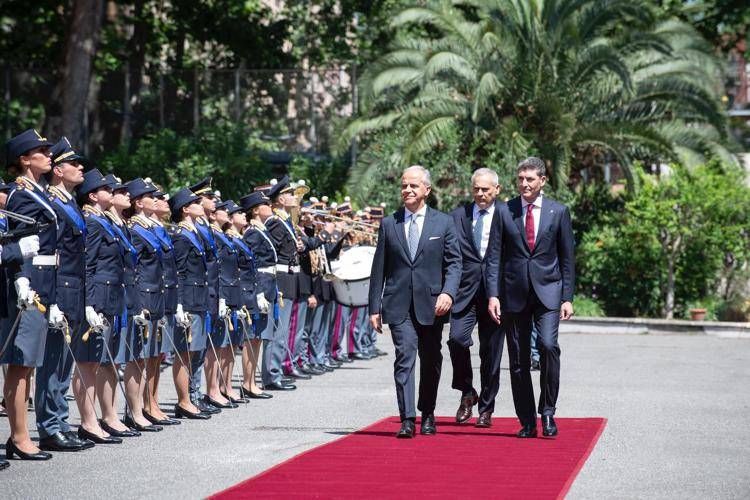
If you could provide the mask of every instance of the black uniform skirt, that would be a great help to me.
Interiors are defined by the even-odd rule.
[[[163,332],[158,327],[158,320],[153,319],[149,322],[148,329],[148,337],[142,335],[143,349],[143,358],[149,358],[156,357],[161,355],[161,344],[166,340],[162,338]],[[136,331],[140,328],[136,326]]]
[[[105,353],[105,343],[111,339],[111,334],[113,326],[113,318],[107,317],[105,323],[105,328],[100,332],[90,331],[86,340],[84,340],[84,335],[89,329],[89,324],[85,320],[72,337],[71,347],[76,361],[81,362],[101,363],[106,358]]]
[[[177,352],[186,352],[184,351],[199,352],[206,349],[207,343],[206,313],[195,313],[191,312],[191,326],[189,330],[177,325],[174,331],[174,344]]]
[[[161,353],[165,354],[173,351],[174,340],[175,324],[176,323],[174,314],[166,314],[166,327],[162,329],[161,338]]]
[[[3,318],[0,324],[0,349],[6,346],[4,351],[0,357],[0,364],[8,364],[27,367],[37,367],[43,364],[48,325],[47,317],[35,308],[19,310],[14,303],[8,305],[8,309],[12,312],[9,318]],[[17,318],[19,321],[15,324]]]

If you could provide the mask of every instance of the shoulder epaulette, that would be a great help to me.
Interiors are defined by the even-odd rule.
[[[20,176],[15,179],[16,189],[17,190],[21,190],[28,189],[32,187],[29,182],[25,177],[21,176]]]

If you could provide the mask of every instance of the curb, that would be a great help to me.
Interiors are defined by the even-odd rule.
[[[696,335],[706,335],[724,338],[741,338],[750,339],[750,323],[706,321],[674,320],[639,318],[596,317],[580,317],[564,322],[560,322],[559,333],[606,334],[631,334],[642,335],[646,334],[657,335],[679,334]]]

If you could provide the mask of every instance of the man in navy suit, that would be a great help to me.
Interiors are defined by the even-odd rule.
[[[415,367],[417,352],[420,358],[419,408],[422,414],[421,433],[427,435],[436,433],[434,413],[442,362],[441,347],[442,329],[458,291],[461,275],[461,256],[452,217],[429,207],[424,203],[431,190],[430,171],[420,166],[411,166],[404,171],[401,181],[401,195],[405,206],[383,220],[379,229],[377,247],[372,266],[369,294],[370,323],[378,331],[382,331],[382,322],[389,324],[395,348],[394,376],[401,423],[397,438],[410,438],[414,436],[416,415],[414,398],[415,392]]]
[[[475,426],[485,428],[491,426],[491,417],[499,387],[500,364],[503,347],[504,331],[491,317],[488,310],[487,287],[485,283],[489,242],[501,230],[498,206],[495,201],[500,189],[497,173],[487,168],[480,168],[471,176],[473,201],[452,211],[462,255],[463,270],[458,295],[453,303],[448,344],[453,368],[453,388],[461,391],[461,398],[456,417],[457,423],[466,423],[472,416],[472,407],[479,403],[479,417]],[[477,323],[479,328],[479,344],[481,388],[479,395],[474,388],[470,348],[472,344],[472,332]]]
[[[575,274],[574,261],[574,242],[570,213],[567,207],[542,195],[542,189],[546,182],[546,166],[540,158],[532,157],[522,160],[517,169],[517,180],[520,196],[509,201],[500,211],[501,231],[492,238],[487,276],[490,315],[500,324],[501,316],[506,329],[514,406],[522,427],[517,436],[525,438],[537,436],[534,396],[530,373],[530,343],[532,323],[538,331],[537,346],[540,353],[540,396],[538,410],[542,417],[543,436],[555,436],[558,431],[554,418],[559,387],[560,349],[558,342],[558,321],[569,319],[573,314],[572,304]]]

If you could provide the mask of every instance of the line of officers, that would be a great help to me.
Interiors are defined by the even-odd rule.
[[[180,419],[203,420],[253,399],[271,399],[270,391],[294,391],[296,381],[331,371],[355,359],[366,359],[385,354],[375,347],[376,336],[364,307],[349,307],[336,303],[331,283],[323,279],[324,267],[348,246],[373,243],[372,229],[351,230],[347,224],[308,214],[297,223],[290,216],[302,201],[287,177],[256,189],[236,202],[219,199],[208,178],[169,196],[147,179],[138,178],[125,183],[94,168],[84,173],[82,158],[65,138],[53,144],[34,130],[27,130],[5,143],[5,166],[15,182],[0,183],[0,202],[8,212],[0,218],[2,290],[0,298],[0,364],[4,365],[3,407],[10,421],[10,436],[6,443],[6,458],[48,460],[52,451],[78,451],[180,424]],[[170,357],[177,398],[172,417],[159,408],[159,381],[164,357]],[[26,410],[33,391],[39,446],[30,439]],[[82,419],[77,431],[70,429],[67,395],[71,389]],[[241,349],[242,385],[232,386],[236,349]],[[325,200],[311,199],[314,215],[330,210]],[[348,202],[334,208],[341,219],[353,216]],[[123,393],[126,405],[119,418],[116,393]],[[374,222],[382,218],[382,207],[371,209]]]

